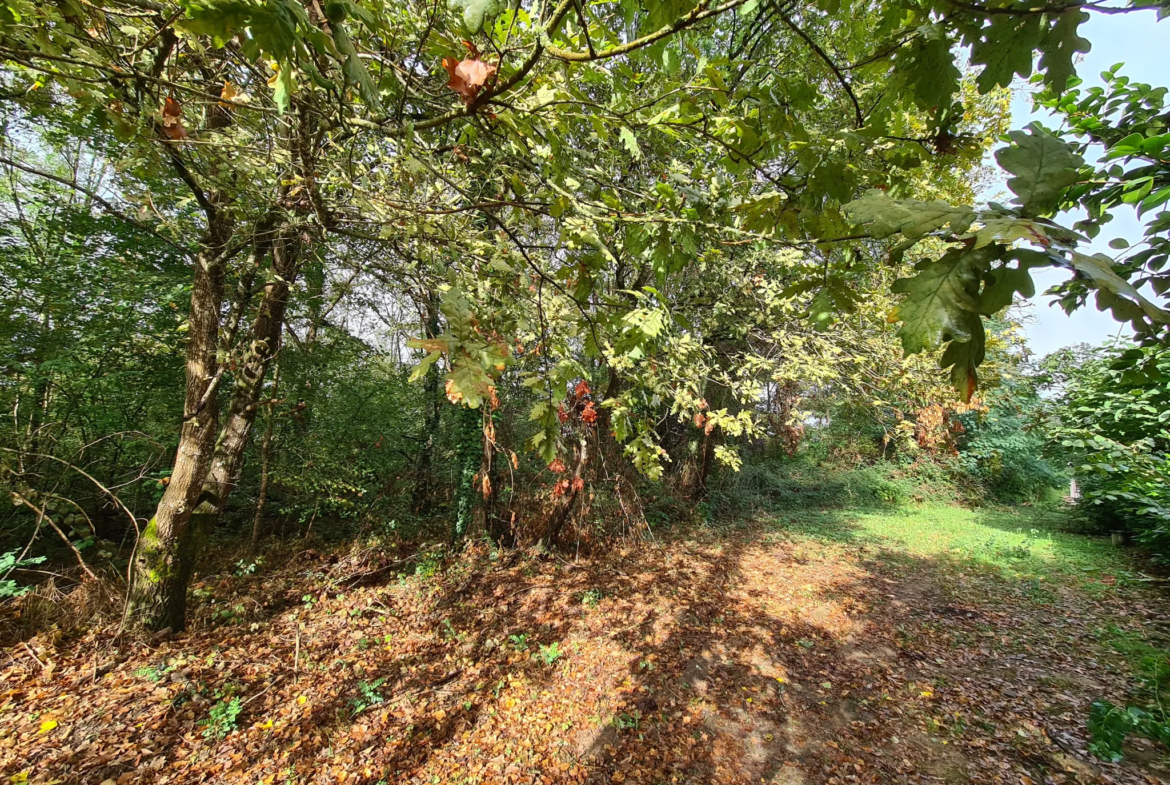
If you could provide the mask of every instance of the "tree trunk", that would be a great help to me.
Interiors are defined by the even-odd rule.
[[[414,491],[415,513],[424,513],[429,511],[431,506],[431,476],[436,438],[440,422],[443,400],[440,393],[440,371],[433,363],[428,370],[424,380],[424,417],[422,433],[423,443],[417,459]],[[426,299],[426,336],[433,339],[439,335],[440,329],[437,297],[433,294]]]
[[[271,453],[274,432],[275,418],[271,402],[267,410],[265,431],[261,453],[261,478],[251,535],[250,550],[253,555],[257,552],[262,533],[263,521],[270,479]],[[277,395],[279,389],[280,371],[279,365],[274,372],[273,397]]]
[[[511,547],[514,543],[514,538],[510,523],[498,514],[497,506],[500,473],[497,469],[496,458],[501,454],[497,448],[498,440],[496,414],[488,410],[489,431],[484,434],[481,471],[486,479],[483,488],[483,499],[482,503],[485,529],[492,541],[500,546]]]
[[[187,586],[194,569],[202,520],[194,515],[213,456],[217,432],[218,408],[216,403],[218,335],[226,262],[220,257],[231,236],[230,222],[222,212],[209,219],[208,230],[195,263],[188,327],[184,416],[174,465],[166,490],[136,549],[134,579],[128,608],[132,623],[151,629],[169,628],[176,632],[184,629]]]
[[[209,523],[215,524],[239,478],[249,435],[257,415],[259,398],[269,364],[279,349],[290,288],[298,274],[300,254],[299,232],[296,227],[285,224],[272,248],[273,263],[271,280],[267,282],[250,334],[250,344],[238,366],[226,420],[219,437],[204,488],[205,494],[199,512],[209,515]]]
[[[551,548],[557,544],[566,524],[569,520],[577,498],[584,485],[582,475],[588,460],[588,452],[586,440],[582,437],[576,449],[576,459],[572,478],[559,480],[557,484],[566,483],[558,500],[555,505],[546,527],[546,535],[548,539],[548,544]]]
[[[474,409],[464,406],[459,406],[456,437],[458,441],[457,452],[460,472],[459,482],[456,491],[456,516],[453,523],[452,534],[452,543],[457,546],[463,539],[469,529],[474,512],[476,495],[475,480],[482,463],[482,415],[480,409]]]

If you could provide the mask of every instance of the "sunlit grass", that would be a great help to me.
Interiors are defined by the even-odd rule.
[[[1037,508],[992,510],[928,504],[884,509],[809,511],[778,515],[773,521],[777,529],[796,535],[837,542],[873,545],[891,553],[920,558],[974,563],[999,570],[1005,577],[1030,578],[1059,574],[1096,586],[1117,580],[1140,579],[1131,560],[1107,539],[1059,531],[1064,516],[1060,510]]]

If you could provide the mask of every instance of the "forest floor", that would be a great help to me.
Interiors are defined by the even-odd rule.
[[[1086,718],[1093,699],[1125,703],[1152,662],[1166,661],[1160,634],[1170,619],[1170,596],[1127,555],[1106,542],[1044,530],[1044,513],[979,511],[925,506],[889,512],[842,511],[764,518],[730,528],[690,528],[585,559],[494,552],[480,543],[445,565],[424,557],[402,562],[373,550],[290,549],[249,571],[246,564],[198,581],[191,631],[151,642],[112,641],[107,630],[72,636],[43,633],[0,654],[0,782],[57,783],[780,783],[1150,783],[1170,777],[1165,750],[1138,739],[1118,765],[1088,755]]]

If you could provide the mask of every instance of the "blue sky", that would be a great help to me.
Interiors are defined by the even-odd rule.
[[[1081,34],[1091,42],[1092,48],[1077,66],[1077,75],[1085,81],[1083,88],[1102,84],[1098,74],[1119,62],[1126,63],[1121,72],[1132,80],[1158,85],[1170,85],[1170,18],[1158,24],[1153,11],[1116,15],[1091,14],[1091,19],[1082,26]],[[1067,278],[1066,271],[1047,269],[1034,275],[1038,293],[1029,309],[1032,319],[1024,325],[1030,347],[1038,357],[1074,343],[1100,344],[1119,334],[1120,328],[1108,313],[1098,312],[1092,304],[1068,317],[1041,292]],[[1094,241],[1092,249],[1113,256],[1118,252],[1108,248],[1108,241],[1120,236],[1134,243],[1142,237],[1141,226],[1129,208],[1115,210],[1113,220]],[[1039,120],[1050,128],[1059,125],[1044,112],[1034,112],[1028,86],[1021,84],[1016,88],[1012,105],[1012,128],[1021,128],[1034,120]],[[1060,220],[1068,226],[1079,217],[1065,214]]]

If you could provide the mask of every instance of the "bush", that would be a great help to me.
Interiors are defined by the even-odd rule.
[[[1166,428],[1170,410],[1170,349],[1119,344],[1101,352],[1062,352],[1047,361],[1061,368],[1062,394],[1053,405],[1048,424],[1050,437],[1070,459],[1083,494],[1077,506],[1102,530],[1127,530],[1160,561],[1170,560],[1170,429]]]
[[[710,503],[716,513],[724,516],[749,514],[759,511],[785,511],[789,510],[895,506],[908,501],[916,495],[916,484],[910,479],[900,475],[906,472],[886,463],[843,471],[813,465],[800,457],[788,460],[770,459],[755,463],[745,463],[738,473],[722,475],[718,485],[710,492]]]

